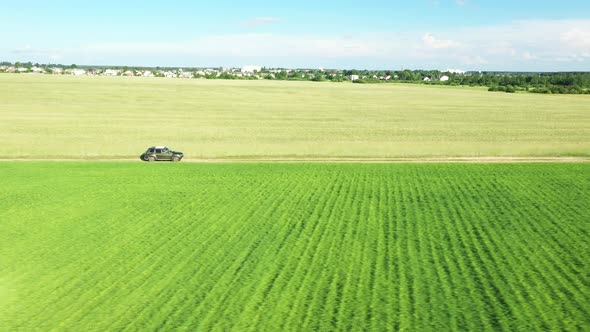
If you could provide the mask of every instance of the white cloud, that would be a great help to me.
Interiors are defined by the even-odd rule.
[[[473,67],[475,66],[476,67],[482,65],[489,64],[489,61],[484,58],[484,57],[477,55],[463,55],[458,57],[460,59],[462,64],[465,65]]]
[[[535,60],[539,58],[535,55],[530,53],[531,52],[525,51],[522,55],[522,59],[527,60]]]
[[[35,49],[30,46],[32,45],[26,45],[23,47],[21,47],[11,50],[12,53],[19,54],[23,54],[25,55],[30,54],[45,53],[46,51],[47,50],[39,49]]]
[[[573,48],[578,49],[583,52],[590,52],[590,24],[587,26],[574,27],[566,31],[561,34],[561,41],[566,45]]]
[[[248,33],[244,34],[220,35],[204,36],[191,41],[179,42],[135,43],[115,43],[93,44],[83,47],[83,51],[98,53],[116,53],[129,55],[152,54],[184,54],[200,56],[242,56],[246,57],[265,56],[314,56],[333,57],[348,56],[359,57],[375,55],[383,50],[383,46],[379,45],[379,40],[349,38],[341,37],[301,36],[255,33]]]
[[[426,33],[422,38],[422,42],[426,48],[437,49],[446,49],[460,46],[460,43],[455,42],[451,40],[442,40],[438,39],[430,33]]]
[[[211,64],[232,66],[247,63],[258,63],[269,66],[283,66],[387,68],[409,67],[432,68],[461,67],[472,70],[579,70],[590,67],[590,19],[582,20],[538,20],[516,21],[500,25],[462,28],[446,28],[435,32],[415,31],[362,34],[346,33],[342,35],[255,33],[247,33],[200,36],[192,40],[180,41],[105,43],[93,43],[59,50],[53,49],[40,50],[30,46],[9,52],[5,58],[16,58],[41,62],[48,61],[50,56],[58,57],[62,62],[97,64],[101,63],[166,65],[172,61],[179,62],[192,66]]]
[[[460,6],[464,6],[467,5],[467,1],[465,0],[457,0],[455,1],[456,5]]]

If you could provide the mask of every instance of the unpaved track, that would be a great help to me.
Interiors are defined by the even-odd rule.
[[[590,162],[590,157],[447,157],[435,158],[430,158],[223,158],[197,159],[187,158],[182,160],[182,162],[197,163],[302,163],[583,163]],[[110,159],[92,158],[85,159],[77,158],[48,158],[44,159],[36,158],[16,158],[12,159],[0,159],[0,162],[25,162],[40,161],[63,162],[142,162],[137,158],[114,158]]]

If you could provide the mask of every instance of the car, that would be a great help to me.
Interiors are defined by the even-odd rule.
[[[182,152],[170,150],[167,146],[154,146],[149,148],[142,154],[140,158],[145,161],[151,162],[154,161],[170,161],[177,162],[181,160],[185,156]]]

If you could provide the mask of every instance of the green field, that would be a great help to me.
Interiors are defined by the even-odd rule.
[[[0,331],[61,330],[66,331],[147,330],[321,331],[452,330],[491,331],[587,330],[590,325],[590,281],[588,261],[590,254],[590,164],[190,164],[107,162],[0,162]],[[56,121],[64,121],[77,110],[65,109]],[[145,83],[153,89],[164,83]],[[186,90],[204,83],[186,84]],[[259,83],[272,90],[270,83]]]
[[[396,84],[376,85],[302,82],[203,80],[108,77],[84,77],[2,74],[0,80],[0,158],[135,158],[149,146],[163,144],[184,152],[188,158],[210,158],[353,157],[492,156],[590,156],[590,96],[563,95],[559,96],[490,93],[477,88],[451,88]]]

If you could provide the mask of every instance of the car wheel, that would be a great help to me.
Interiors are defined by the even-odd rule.
[[[178,156],[174,156],[172,159],[172,162],[176,162],[180,161],[180,158]]]
[[[152,162],[156,160],[157,159],[153,156],[151,156],[147,158],[148,163],[149,162]]]

